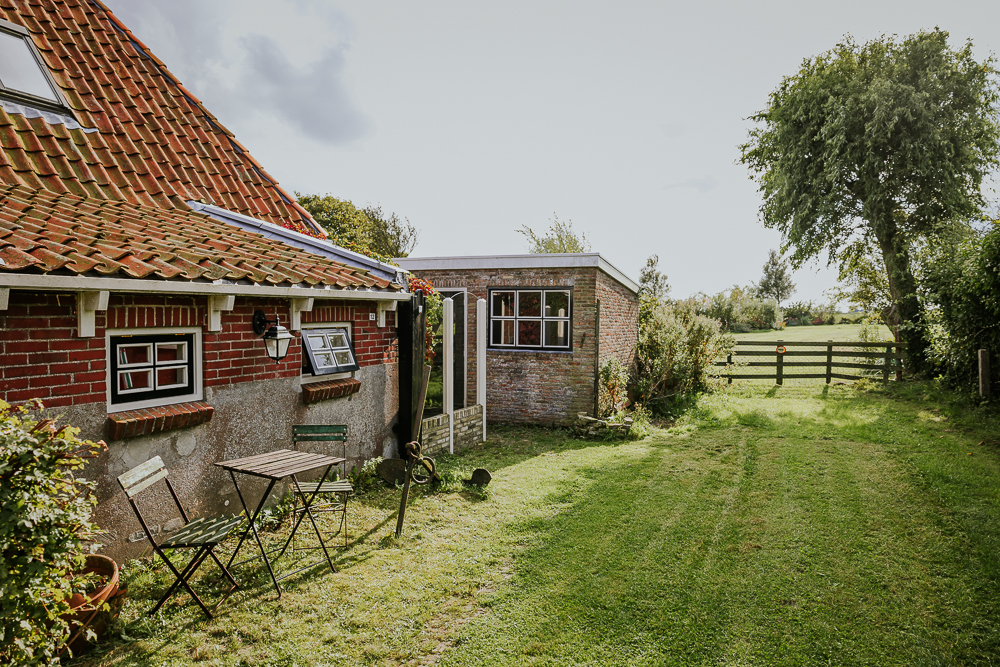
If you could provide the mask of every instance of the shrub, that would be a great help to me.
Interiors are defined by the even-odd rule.
[[[628,369],[617,357],[611,357],[600,367],[599,378],[599,417],[603,417],[623,410],[627,401],[627,392],[629,377]]]
[[[947,384],[972,391],[978,384],[978,349],[987,349],[991,358],[991,383],[1000,382],[1000,225],[988,231],[971,231],[965,237],[943,241],[931,249],[929,261],[924,263],[923,285],[927,290],[928,313],[931,323],[927,332],[931,343],[928,356],[936,371]]]
[[[737,286],[711,296],[702,294],[692,301],[698,314],[719,321],[725,331],[741,332],[772,328],[778,317],[777,303],[772,299],[762,299],[752,296],[749,291]]]
[[[354,490],[360,492],[385,485],[377,471],[378,465],[382,462],[383,458],[379,456],[368,460],[360,468],[356,467],[348,474]]]
[[[105,447],[104,443],[77,439],[78,429],[67,426],[56,428],[53,420],[34,420],[26,407],[14,408],[0,400],[0,664],[43,665],[56,664],[58,650],[68,637],[69,624],[61,617],[69,611],[68,599],[75,583],[67,574],[82,568],[85,547],[94,537],[96,527],[91,521],[95,483],[75,476],[87,458],[93,458]]]
[[[733,339],[722,334],[720,322],[698,314],[698,303],[694,300],[666,303],[644,298],[640,302],[639,327],[639,340],[633,378],[640,402],[655,412],[667,412],[676,399],[695,392],[708,389],[710,385],[709,373],[715,359],[730,352],[734,343]]]

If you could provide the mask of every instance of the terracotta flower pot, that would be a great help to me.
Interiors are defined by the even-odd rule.
[[[115,605],[115,600],[125,592],[119,585],[119,570],[115,561],[107,556],[94,554],[88,556],[82,574],[95,573],[104,577],[104,584],[98,589],[81,594],[73,594],[69,601],[71,612],[64,617],[70,624],[70,639],[66,645],[74,655],[78,655],[89,646],[85,629],[90,628],[101,638],[120,608],[120,602]],[[112,607],[111,613],[101,610],[105,602],[109,602]]]

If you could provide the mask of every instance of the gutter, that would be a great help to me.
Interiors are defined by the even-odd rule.
[[[402,285],[407,285],[406,271],[397,266],[387,264],[353,251],[338,246],[328,241],[308,236],[272,223],[262,221],[212,205],[206,204],[196,201],[185,202],[194,210],[207,215],[212,218],[240,228],[306,251],[368,272],[380,278]]]
[[[208,282],[182,282],[178,281],[70,276],[37,274],[0,273],[0,293],[11,290],[68,291],[72,292],[91,291],[185,295],[224,295],[287,298],[302,298],[393,302],[410,300],[411,294],[403,292],[386,292],[367,289],[339,289],[328,287],[274,286],[240,283],[223,280]],[[0,303],[4,302],[0,295]]]

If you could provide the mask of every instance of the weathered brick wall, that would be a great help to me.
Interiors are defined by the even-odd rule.
[[[598,270],[597,287],[597,294],[601,304],[600,330],[601,334],[599,355],[601,365],[614,356],[627,366],[632,362],[638,340],[638,296],[629,289],[603,272]]]
[[[482,405],[475,405],[454,412],[454,447],[456,452],[468,447],[482,442]],[[448,414],[444,414],[424,419],[422,423],[421,438],[422,454],[429,455],[443,451],[448,451],[450,434],[449,419]]]
[[[301,374],[302,352],[300,341],[293,342],[286,358],[277,364],[266,357],[261,339],[252,332],[252,312],[261,308],[271,319],[276,312],[286,326],[290,320],[289,302],[281,299],[237,298],[232,311],[222,313],[222,332],[207,332],[207,297],[112,294],[107,311],[97,311],[95,338],[77,338],[76,295],[11,291],[8,310],[0,312],[0,398],[12,404],[40,397],[49,408],[106,401],[106,329],[195,326],[202,328],[204,384],[206,388],[251,381],[297,377]],[[351,322],[358,362],[361,367],[396,362],[397,346],[394,313],[387,317],[386,327],[380,328],[368,315],[376,312],[375,302],[334,302],[315,306],[313,312],[301,314],[303,322]]]
[[[569,424],[579,411],[592,412],[596,346],[594,341],[597,276],[601,272],[595,267],[581,268],[539,268],[529,269],[414,271],[419,277],[429,279],[440,289],[466,288],[468,292],[468,364],[467,403],[475,403],[477,342],[476,331],[476,300],[487,297],[489,288],[506,287],[568,287],[573,289],[572,352],[541,352],[489,349],[487,356],[487,420],[502,422],[556,424]]]

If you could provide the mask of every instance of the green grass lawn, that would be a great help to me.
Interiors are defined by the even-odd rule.
[[[123,613],[122,635],[76,663],[82,665],[740,665],[991,665],[1000,663],[1000,431],[997,418],[920,385],[771,387],[741,384],[702,399],[684,419],[642,441],[618,444],[575,440],[558,430],[494,428],[488,444],[439,461],[444,470],[465,472],[482,465],[495,473],[486,497],[457,489],[435,495],[419,490],[410,502],[404,539],[391,538],[399,492],[389,489],[366,494],[351,506],[354,546],[338,554],[339,573],[320,570],[295,578],[279,602],[261,568],[239,572],[251,585],[222,606],[215,621],[204,621],[195,605],[171,603],[152,620],[144,617],[167,578],[132,567],[131,599]]]
[[[769,341],[776,340],[809,342],[844,341],[850,341],[857,340],[860,325],[854,324],[838,324],[834,325],[811,325],[786,327],[783,331],[771,330],[740,334],[731,334],[737,341],[746,340],[764,340]],[[892,334],[889,329],[883,325],[881,328],[886,339],[893,340]]]

